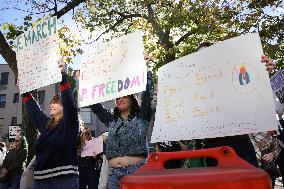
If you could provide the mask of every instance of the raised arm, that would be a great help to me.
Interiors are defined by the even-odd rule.
[[[35,100],[31,94],[32,93],[27,93],[23,94],[22,102],[23,102],[25,109],[27,113],[27,115],[31,120],[35,126],[36,126],[39,131],[40,132],[41,132],[47,127],[45,127],[49,119],[49,118],[41,109],[39,105]]]
[[[62,73],[62,80],[60,84],[61,95],[63,104],[64,122],[65,124],[63,125],[69,126],[77,131],[77,130],[79,131],[78,112],[78,110],[75,104],[75,103],[72,91],[71,86],[68,81],[68,77],[66,73]]]
[[[93,113],[97,115],[100,121],[103,122],[107,127],[109,124],[112,120],[112,115],[110,111],[105,109],[102,104],[98,103],[98,104],[91,105],[91,109]]]
[[[151,93],[150,95],[152,88],[152,75],[150,71],[148,71],[147,76],[147,80],[146,91],[142,92],[141,110],[141,115],[143,119],[149,122],[150,122],[152,114],[151,101]]]

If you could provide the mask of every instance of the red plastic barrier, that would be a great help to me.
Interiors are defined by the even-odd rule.
[[[255,167],[246,162],[239,157],[237,155],[231,147],[220,147],[218,148],[206,149],[193,151],[175,152],[164,152],[154,153],[150,155],[148,162],[135,173],[124,177],[121,181],[121,189],[200,189],[272,189],[270,178],[266,172],[261,169]],[[218,166],[214,167],[206,167],[183,169],[165,169],[164,165],[166,161],[177,159],[196,158],[200,158],[203,157],[209,157],[218,160]]]

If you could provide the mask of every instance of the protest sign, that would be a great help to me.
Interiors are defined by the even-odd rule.
[[[35,25],[35,26],[22,34],[16,38],[15,42],[16,46],[16,53],[18,72],[19,84],[20,92],[21,94],[55,83],[60,82],[62,77],[60,71],[58,67],[58,62],[60,57],[60,53],[58,44],[57,25],[57,20],[56,16],[45,20],[43,20]]]
[[[93,139],[89,141],[86,141],[85,144],[84,149],[81,154],[81,157],[84,157],[97,155],[103,152],[103,139],[100,135],[100,137]]]
[[[80,107],[82,107],[128,95],[140,92],[146,90],[147,76],[147,69],[143,54],[144,48],[141,34],[137,32],[113,40],[107,43],[104,43],[99,46],[94,46],[87,50],[87,51],[84,55],[86,59],[82,62],[81,69],[79,87],[79,101]]]
[[[17,137],[15,136],[20,136],[21,134],[21,127],[19,126],[9,126],[9,140],[13,140]]]
[[[270,81],[271,83],[272,88],[277,98],[282,106],[284,106],[284,77],[283,70],[279,70],[279,71],[275,73],[272,77]]]
[[[274,101],[268,74],[263,63],[261,65],[261,57],[263,53],[260,39],[258,34],[248,34],[221,42],[190,55],[186,56],[167,64],[158,70],[158,94],[155,124],[152,135],[151,142],[172,141],[211,138],[261,132],[261,131],[276,130],[275,108]]]

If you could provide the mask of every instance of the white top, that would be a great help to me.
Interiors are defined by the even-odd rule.
[[[5,148],[4,147],[2,152],[0,149],[0,165],[2,165],[5,158],[7,149]]]

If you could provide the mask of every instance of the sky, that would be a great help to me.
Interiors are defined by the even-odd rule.
[[[19,7],[24,10],[30,10],[32,11],[29,6],[25,5],[21,0],[10,0],[0,0],[0,24],[1,26],[0,30],[4,33],[6,32],[2,30],[2,24],[6,22],[12,23],[16,25],[20,25],[24,22],[23,18],[27,15],[29,14],[29,13],[21,11],[22,10],[15,10],[14,7],[18,7],[16,9]],[[85,31],[84,32],[78,30],[78,26],[72,18],[73,14],[72,15],[72,11],[71,11],[66,14],[60,18],[60,20],[64,20],[64,24],[68,26],[71,29],[72,33],[75,33],[79,40],[82,36],[86,36],[89,35],[89,32]],[[73,69],[77,69],[76,70],[80,68],[80,61],[82,57],[80,55],[76,57],[73,60],[74,63],[70,65]],[[0,64],[4,64],[6,63],[4,59],[0,55]],[[81,35],[80,36],[80,31],[81,33]],[[61,8],[60,6],[59,9]]]
[[[27,11],[34,12],[29,5],[24,4],[25,0],[0,0],[0,25],[1,25],[6,22],[13,23],[16,25],[22,25],[23,21],[23,18],[30,13],[19,10],[16,9],[21,9]],[[80,38],[81,40],[82,36],[89,36],[90,33],[87,31],[79,31],[77,26],[75,22],[72,18],[72,11],[71,11],[63,16],[62,16],[60,20],[64,20],[64,24],[68,26],[71,29],[72,33],[75,33],[79,40]],[[284,12],[284,6],[272,9],[267,8],[265,9],[264,10],[266,14],[277,16],[275,15],[279,15]],[[80,68],[80,61],[83,57],[79,55],[73,59],[74,64],[70,65],[72,68],[76,70]],[[4,59],[0,55],[0,64],[1,64],[5,63]],[[100,42],[96,42],[91,44],[92,45],[96,45]],[[82,48],[88,48],[86,47],[88,46],[83,44]],[[93,34],[94,37],[97,36],[98,32]],[[38,3],[42,0],[37,0]],[[61,8],[63,7],[59,7],[59,9]],[[2,30],[1,26],[0,30]]]

